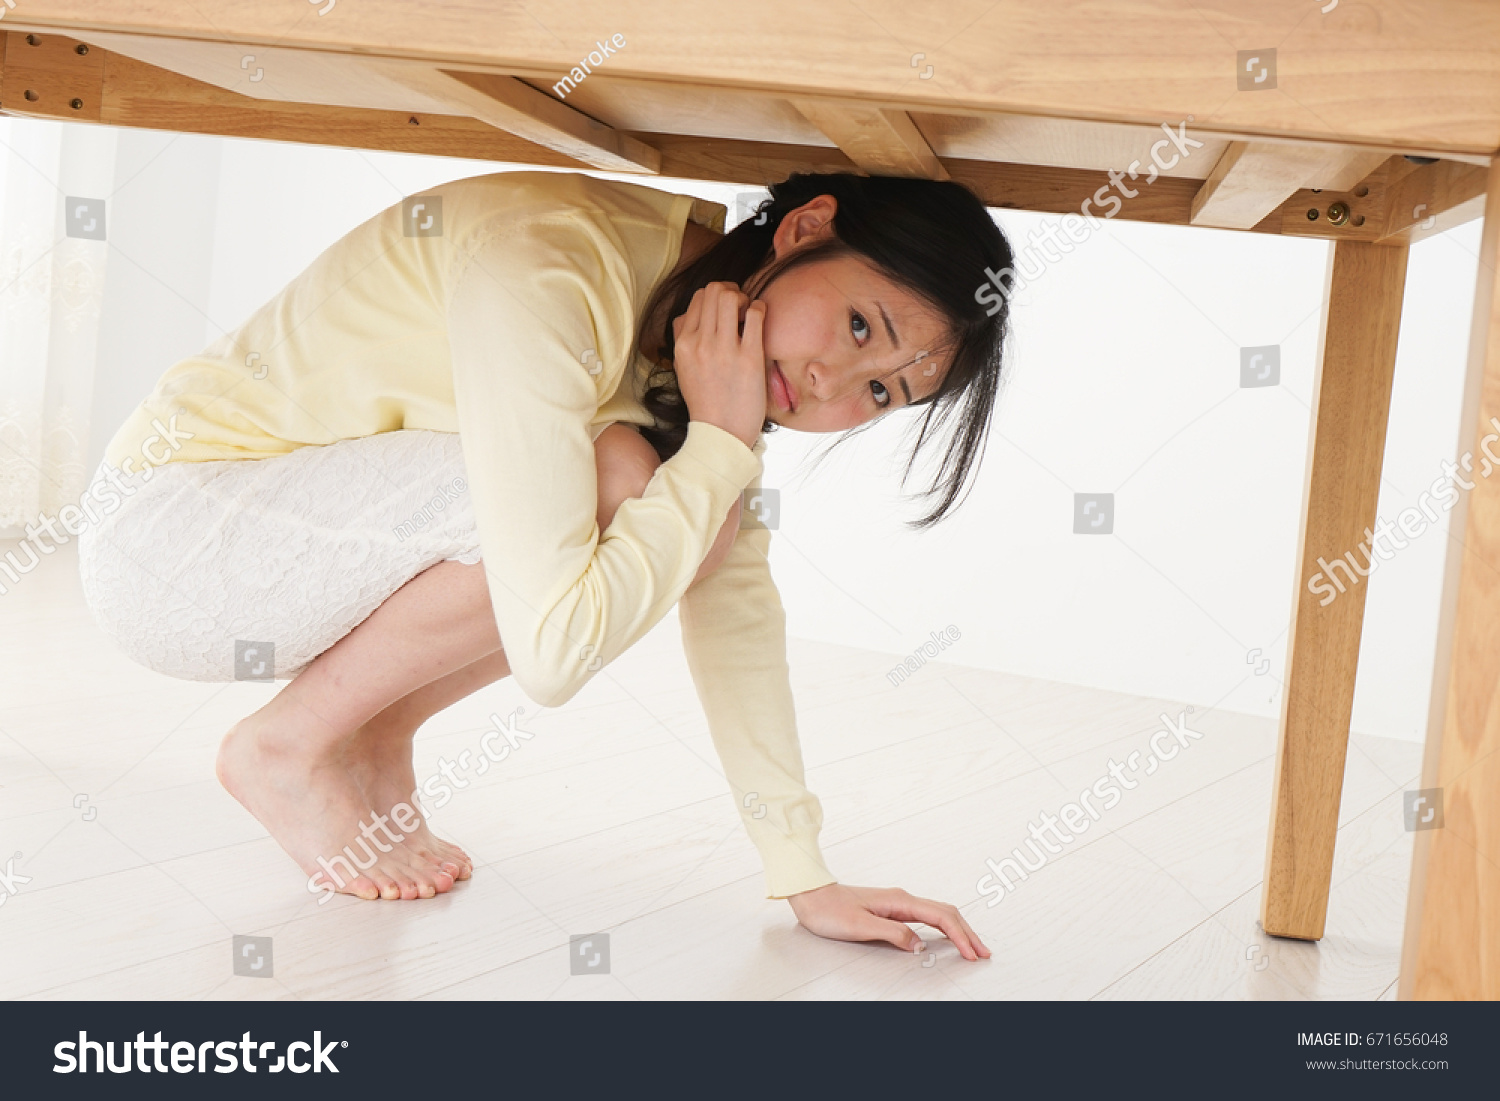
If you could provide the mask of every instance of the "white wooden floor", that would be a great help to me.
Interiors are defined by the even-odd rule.
[[[16,892],[0,904],[0,998],[995,999],[999,998],[1392,999],[1410,859],[1400,792],[1417,784],[1420,746],[1357,735],[1351,741],[1326,938],[1316,944],[1269,939],[1257,924],[1275,733],[1272,720],[1198,708],[1191,725],[1207,735],[1145,779],[1091,829],[992,909],[974,888],[986,865],[1025,841],[1025,822],[1066,802],[1147,738],[1183,705],[935,663],[894,689],[883,676],[895,657],[793,639],[791,659],[809,782],[825,803],[825,855],[843,881],[895,886],[958,904],[995,953],[991,961],[968,964],[935,930],[921,929],[937,950],[929,962],[882,946],[827,942],[798,927],[786,903],[764,899],[758,858],[737,822],[670,618],[563,708],[545,713],[505,682],[436,717],[418,738],[418,778],[477,743],[490,714],[526,707],[519,724],[536,735],[435,814],[434,825],[476,857],[475,877],[437,900],[387,904],[338,897],[319,907],[295,866],[214,780],[212,762],[221,733],[282,685],[175,682],[132,664],[98,633],[81,601],[70,546],[0,597],[0,872],[15,853]],[[570,976],[570,935],[609,934],[610,973]],[[234,934],[272,940],[271,978],[236,976],[231,967]]]

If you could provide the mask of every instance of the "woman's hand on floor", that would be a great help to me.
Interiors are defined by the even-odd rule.
[[[918,922],[937,928],[951,940],[965,959],[989,958],[991,953],[953,905],[914,896],[902,889],[858,887],[834,883],[787,898],[800,924],[819,936],[845,941],[887,941],[906,951],[917,951],[924,942],[905,922]]]

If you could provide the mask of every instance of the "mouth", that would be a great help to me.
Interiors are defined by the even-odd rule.
[[[779,368],[779,362],[773,360],[771,378],[771,389],[779,407],[790,413],[795,413],[799,404],[795,393],[786,377]]]

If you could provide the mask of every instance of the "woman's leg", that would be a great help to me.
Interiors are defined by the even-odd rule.
[[[413,739],[419,728],[429,719],[460,700],[511,673],[503,649],[436,680],[395,702],[361,727],[345,745],[345,760],[371,807],[388,814],[399,802],[413,803],[412,794],[418,786],[413,767]],[[463,849],[434,835],[423,822],[406,841],[458,879],[470,878],[473,861]]]
[[[316,659],[269,704],[230,731],[220,752],[220,780],[269,830],[310,876],[322,871],[317,858],[335,859],[373,810],[385,816],[398,802],[409,801],[415,785],[411,746],[416,731],[428,718],[510,672],[493,620],[483,566],[443,562],[413,579],[344,639]],[[364,897],[430,897],[471,874],[472,863],[461,849],[433,836],[424,822],[385,854],[354,843],[351,854],[376,863],[342,889]],[[596,439],[599,507],[596,519],[603,530],[625,498],[641,496],[660,461],[643,437],[626,425],[613,425]],[[728,552],[739,520],[736,504],[697,576],[710,574]]]
[[[510,674],[510,667],[502,649],[464,668],[440,678],[398,700],[363,725],[346,744],[344,757],[371,806],[386,814],[399,802],[409,801],[417,783],[412,763],[414,735],[427,720],[474,692]],[[598,502],[597,521],[601,530],[608,527],[621,503],[628,498],[641,496],[660,462],[653,449],[633,428],[618,424],[607,428],[595,442]],[[407,842],[459,879],[470,877],[473,862],[460,847],[433,835],[424,823]],[[738,526],[738,508],[732,511],[698,573],[698,579],[712,572],[727,554]]]
[[[345,760],[346,743],[368,722],[411,693],[495,653],[501,648],[482,567],[444,561],[413,578],[344,638],[313,661],[268,704],[231,729],[219,752],[218,774],[226,789],[253,813],[309,876],[336,874],[347,881],[341,890],[367,898],[429,897],[453,887],[454,875],[376,822],[371,807]]]

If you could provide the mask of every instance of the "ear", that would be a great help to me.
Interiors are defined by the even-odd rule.
[[[837,210],[837,200],[833,195],[823,194],[784,215],[773,238],[773,249],[778,260],[788,251],[801,247],[809,242],[834,235],[833,223]]]

